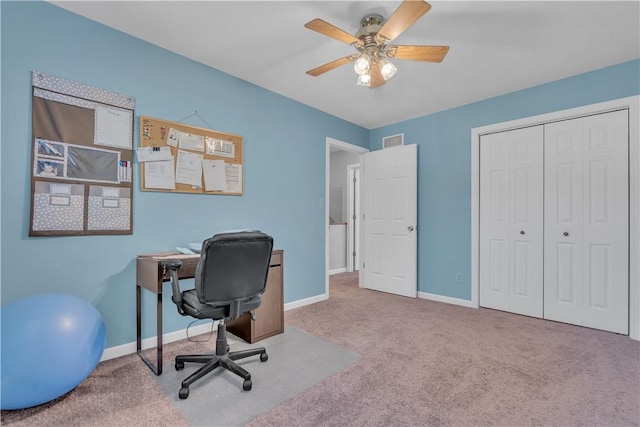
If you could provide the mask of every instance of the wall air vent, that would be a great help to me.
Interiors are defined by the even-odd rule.
[[[400,146],[404,144],[404,134],[396,134],[398,135],[386,136],[388,137],[383,137],[382,141],[383,149],[392,147],[396,146]]]

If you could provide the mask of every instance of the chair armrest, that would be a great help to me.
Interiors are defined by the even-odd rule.
[[[173,270],[177,270],[183,267],[183,263],[181,260],[175,259],[168,259],[164,261],[163,262],[163,266],[167,268]]]
[[[172,297],[172,301],[176,304],[178,311],[181,315],[184,315],[182,304],[182,294],[180,290],[179,284],[178,271],[183,266],[183,262],[179,260],[175,259],[170,259],[163,261],[163,266],[170,270],[171,277]]]

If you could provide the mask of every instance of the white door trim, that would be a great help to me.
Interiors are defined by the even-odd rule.
[[[354,265],[354,258],[353,254],[356,249],[354,246],[355,237],[355,224],[358,218],[354,219],[352,215],[357,204],[353,181],[356,171],[360,169],[360,163],[347,165],[348,200],[347,236],[347,271],[350,272],[356,270],[357,265]],[[360,183],[358,178],[357,184],[359,187]],[[359,247],[358,249],[358,257],[359,255]]]
[[[330,194],[330,157],[331,147],[337,148],[345,151],[362,154],[370,151],[366,148],[362,147],[338,140],[330,137],[326,137],[325,160],[325,195],[324,206],[325,210],[324,221],[325,247],[325,295],[327,299],[329,296],[329,249],[330,245],[329,240],[329,222]]]
[[[630,235],[629,260],[629,335],[631,339],[640,340],[640,150],[639,143],[640,135],[639,131],[640,121],[640,96],[633,96],[550,113],[471,129],[471,293],[472,299],[470,304],[474,307],[479,307],[479,179],[480,174],[479,151],[480,135],[514,129],[622,109],[629,109],[629,231]]]

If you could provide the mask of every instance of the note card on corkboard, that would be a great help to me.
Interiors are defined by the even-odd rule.
[[[210,194],[243,195],[243,140],[241,136],[165,120],[140,116],[140,147],[135,150],[141,167],[141,191],[159,191]]]

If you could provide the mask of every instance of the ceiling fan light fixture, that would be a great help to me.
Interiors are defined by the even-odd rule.
[[[367,72],[358,75],[357,84],[357,85],[369,87],[370,86],[371,78],[369,73]]]
[[[449,46],[413,45],[399,45],[390,43],[410,27],[421,17],[431,9],[431,5],[423,0],[403,0],[389,18],[385,19],[382,15],[370,14],[362,18],[358,31],[353,35],[317,17],[304,26],[309,29],[354,47],[358,52],[343,57],[307,71],[307,74],[315,77],[351,62],[358,77],[357,84],[372,89],[380,87],[397,74],[397,67],[385,58],[403,60],[433,62],[437,63],[442,61],[449,50]]]
[[[385,81],[389,80],[390,79],[396,74],[397,70],[397,68],[390,62],[383,58],[379,60],[380,69],[381,73]]]
[[[354,64],[354,69],[357,74],[361,75],[367,73],[370,68],[371,63],[371,59],[369,55],[365,53],[362,53],[356,60]]]

